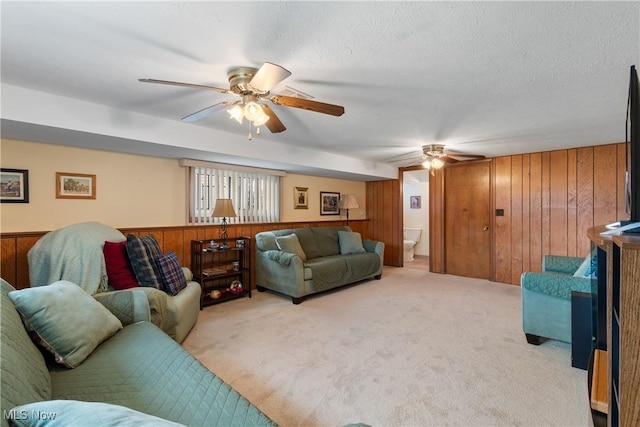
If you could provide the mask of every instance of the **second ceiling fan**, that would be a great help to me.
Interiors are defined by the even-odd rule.
[[[239,67],[231,69],[228,73],[229,89],[220,88],[212,86],[153,79],[139,79],[140,82],[170,85],[209,90],[216,92],[240,97],[240,99],[222,101],[186,116],[180,120],[187,122],[200,120],[211,114],[221,110],[228,110],[231,117],[242,123],[245,118],[257,128],[259,133],[259,126],[265,125],[272,133],[278,133],[287,129],[265,100],[277,105],[302,109],[340,117],[344,112],[344,107],[336,105],[315,101],[305,98],[270,93],[275,86],[290,76],[291,72],[276,64],[266,62],[258,69],[250,67]]]

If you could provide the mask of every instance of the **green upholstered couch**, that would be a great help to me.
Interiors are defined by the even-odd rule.
[[[142,290],[128,290],[99,300],[124,326],[88,353],[88,357],[74,368],[65,367],[55,362],[52,356],[33,342],[23,325],[21,316],[9,295],[14,288],[2,279],[1,284],[1,396],[2,424],[29,425],[38,421],[43,425],[123,425],[150,426],[173,425],[222,426],[274,426],[274,422],[186,351],[175,341],[150,322],[147,298]],[[105,310],[97,303],[99,310],[91,309],[93,313]]]
[[[595,284],[585,275],[590,276],[588,272],[590,257],[586,258],[551,255],[547,255],[543,257],[542,272],[526,272],[521,275],[521,294],[523,330],[529,343],[536,345],[540,344],[544,338],[571,343],[571,292],[575,291],[587,293],[593,293]]]
[[[328,227],[309,227],[261,232],[256,234],[256,274],[257,290],[262,291],[269,289],[290,296],[294,304],[299,304],[306,296],[372,277],[380,280],[383,270],[384,242],[362,239],[347,226],[330,226]],[[282,238],[296,234],[301,250],[295,251],[282,245]]]

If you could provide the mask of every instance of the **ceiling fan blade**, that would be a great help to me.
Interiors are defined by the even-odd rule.
[[[276,64],[265,62],[248,84],[254,89],[261,92],[268,92],[279,83],[290,76],[291,72]]]
[[[240,100],[235,100],[233,101],[227,101],[221,102],[205,108],[199,111],[184,117],[180,120],[187,122],[191,122],[199,120],[213,113],[223,109],[229,108],[241,102]]]
[[[438,158],[444,162],[449,163],[456,163],[460,161],[447,155],[443,155],[439,157]]]
[[[468,154],[460,153],[448,153],[445,155],[441,157],[446,157],[445,161],[454,161],[477,160],[484,159],[487,157],[483,155]]]
[[[210,90],[221,93],[230,94],[236,94],[228,89],[219,88],[211,86],[202,85],[186,83],[171,81],[152,79],[139,79],[140,82],[149,83],[159,84],[170,85],[185,87]]]
[[[344,112],[344,107],[337,105],[329,104],[311,100],[279,95],[275,95],[270,98],[274,104],[303,109],[311,111],[318,112],[335,116],[341,116]]]
[[[262,104],[263,111],[269,116],[269,120],[265,124],[269,130],[273,133],[277,133],[282,132],[286,130],[286,128],[280,120],[275,113],[268,105]]]

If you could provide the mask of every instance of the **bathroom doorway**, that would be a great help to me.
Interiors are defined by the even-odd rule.
[[[425,169],[417,169],[413,170],[403,171],[403,221],[404,267],[417,268],[429,271],[429,170]]]

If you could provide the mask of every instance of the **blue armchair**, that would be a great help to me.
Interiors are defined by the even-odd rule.
[[[556,340],[571,343],[571,292],[576,291],[594,294],[596,285],[592,283],[590,276],[591,256],[586,258],[549,255],[543,257],[542,272],[526,272],[521,275],[521,289],[523,330],[529,344],[539,345],[546,339]]]

